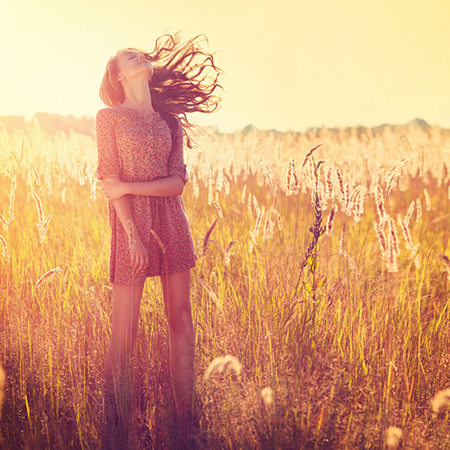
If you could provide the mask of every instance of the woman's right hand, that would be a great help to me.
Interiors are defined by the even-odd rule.
[[[131,266],[137,273],[141,273],[144,269],[148,267],[149,263],[149,259],[147,250],[140,240],[139,238],[135,243],[134,246],[130,246],[130,252]]]

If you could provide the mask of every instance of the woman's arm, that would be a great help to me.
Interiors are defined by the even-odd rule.
[[[141,272],[147,267],[149,260],[147,250],[142,243],[137,231],[137,229],[132,216],[128,200],[127,198],[122,196],[111,201],[122,225],[126,232],[128,237],[131,262],[132,268],[137,272]],[[107,178],[113,180],[118,179],[118,175],[111,175]]]
[[[119,178],[115,176],[109,176],[105,178],[102,189],[109,201],[118,199],[127,194],[139,195],[146,196],[165,197],[173,196],[182,194],[184,187],[184,182],[181,177],[177,175],[146,182],[127,183],[121,182]]]

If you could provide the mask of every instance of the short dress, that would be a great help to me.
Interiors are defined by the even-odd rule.
[[[172,147],[171,129],[158,112],[145,117],[136,110],[119,106],[99,110],[96,117],[96,128],[98,155],[98,166],[97,175],[100,180],[109,175],[118,174],[122,182],[144,182],[175,175],[180,176],[185,184],[188,178],[183,156],[183,136],[180,122],[175,135],[175,143]],[[111,229],[110,282],[120,284],[128,284],[145,281],[146,277],[150,277],[178,272],[195,267],[196,256],[189,225],[181,196],[160,197],[132,195],[127,195],[133,219],[139,236],[148,253],[149,259],[149,267],[141,273],[135,272],[131,266],[128,237],[111,202],[109,202],[109,221]],[[161,240],[161,246],[154,234]]]

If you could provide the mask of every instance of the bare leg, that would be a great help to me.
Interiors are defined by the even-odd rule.
[[[113,381],[113,375],[118,368],[129,361],[137,336],[140,306],[144,283],[136,283],[132,284],[113,284],[113,297],[112,328],[110,342],[105,358],[103,376],[107,385]]]
[[[161,276],[164,298],[166,315],[169,323],[171,372],[178,414],[183,433],[188,432],[191,426],[194,376],[194,336],[190,300],[190,269],[182,272]]]

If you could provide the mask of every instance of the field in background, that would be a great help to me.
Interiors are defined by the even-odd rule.
[[[382,448],[400,436],[401,449],[441,449],[450,447],[448,393],[434,396],[450,386],[450,343],[449,276],[450,199],[450,133],[435,127],[427,129],[412,125],[405,128],[318,130],[304,134],[249,131],[202,140],[202,150],[186,150],[190,179],[183,196],[199,258],[193,277],[191,294],[196,335],[196,448],[329,449]],[[95,179],[96,151],[94,138],[80,134],[48,134],[35,126],[0,134],[0,362],[5,374],[0,373],[0,448],[67,448],[100,449],[105,425],[104,402],[100,383],[103,360],[110,333],[111,288],[108,283],[109,233],[106,203]],[[130,448],[177,448],[177,427],[168,372],[168,335],[159,280],[148,279],[141,311],[140,331],[133,359],[131,413],[122,430]],[[212,360],[230,355],[235,357],[222,373],[207,370]],[[327,224],[331,210],[336,213],[331,227]],[[311,148],[323,144],[309,155]]]

